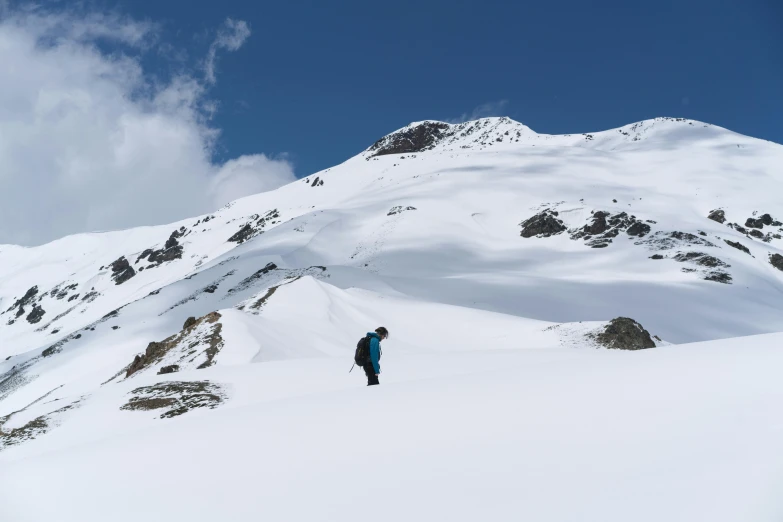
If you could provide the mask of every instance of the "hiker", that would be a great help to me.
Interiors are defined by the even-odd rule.
[[[382,353],[381,350],[380,342],[388,338],[389,334],[388,330],[384,327],[379,327],[373,332],[368,332],[366,337],[362,339],[357,347],[357,352],[354,360],[363,367],[368,380],[368,386],[379,384],[380,367],[379,362]]]

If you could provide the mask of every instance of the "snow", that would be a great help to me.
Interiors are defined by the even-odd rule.
[[[212,214],[162,226],[70,236],[33,249],[0,244],[0,520],[349,520],[452,519],[770,521],[783,518],[778,492],[783,484],[783,385],[777,375],[783,358],[783,273],[768,262],[769,254],[781,253],[780,226],[764,226],[765,241],[726,226],[768,213],[781,221],[783,147],[692,120],[658,118],[602,132],[556,136],[540,134],[506,117],[450,125],[431,150],[376,156],[372,147],[345,162],[274,191],[238,200]],[[205,381],[219,387],[226,399],[214,409],[195,408],[180,416],[162,419],[163,409],[121,410],[141,388]],[[651,225],[651,234],[639,239],[621,231],[607,248],[592,248],[571,233],[589,223],[596,211],[623,212]],[[657,348],[633,352],[600,348],[593,337],[617,316],[632,317],[658,337]],[[388,328],[379,387],[367,388],[361,368],[349,372],[357,339],[380,324]],[[185,332],[170,352],[126,378],[127,367],[151,344],[180,334],[188,317],[200,318],[217,310],[220,318]],[[520,223],[549,207],[569,230],[550,237],[520,237]],[[703,280],[708,268],[672,259],[686,252],[703,252],[727,264],[732,284]],[[140,258],[146,249],[160,249],[175,235],[182,257],[156,266]],[[124,256],[136,275],[117,286],[110,265]],[[209,338],[218,323],[220,339],[212,366],[203,369]],[[13,304],[35,286],[38,291],[19,317]],[[226,241],[248,223],[256,230],[244,243]],[[34,304],[46,311],[39,323],[26,320]],[[726,211],[726,225],[706,218],[718,207]],[[701,244],[669,238],[672,232],[692,234]],[[725,239],[741,242],[752,255],[726,245]],[[178,372],[157,374],[173,363]]]

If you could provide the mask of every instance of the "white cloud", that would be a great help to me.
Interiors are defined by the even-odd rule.
[[[7,8],[0,12],[0,177],[0,243],[39,244],[71,233],[164,223],[214,210],[231,199],[276,187],[294,179],[291,163],[283,157],[275,159],[259,154],[236,159],[219,166],[212,161],[212,152],[220,131],[209,123],[216,104],[208,98],[209,84],[183,73],[162,84],[146,73],[141,64],[141,53],[154,47],[159,36],[155,24],[138,22],[117,14],[84,13]],[[218,48],[235,51],[250,32],[242,21],[232,21],[218,33]],[[112,44],[112,52],[102,51],[96,40]]]
[[[211,184],[210,192],[213,196],[216,205],[221,206],[244,195],[268,191],[290,182],[296,179],[292,166],[285,157],[273,159],[261,154],[243,156],[225,163],[214,178]]]
[[[223,49],[230,51],[235,51],[239,49],[249,37],[251,33],[249,26],[245,21],[227,18],[217,34],[208,51],[204,66],[206,81],[213,84],[216,82],[215,70],[218,50]]]
[[[446,120],[449,123],[461,123],[487,117],[498,116],[505,116],[506,108],[508,104],[508,100],[499,100],[499,101],[485,103],[476,107],[469,113],[464,113],[457,118]]]

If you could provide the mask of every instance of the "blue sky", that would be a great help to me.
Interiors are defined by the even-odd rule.
[[[261,150],[271,153],[288,152],[300,177],[343,161],[385,134],[412,121],[424,119],[453,119],[475,114],[509,115],[539,132],[563,133],[601,130],[656,116],[686,117],[709,122],[746,134],[783,143],[783,2],[699,0],[640,2],[616,1],[589,2],[579,1],[528,2],[431,0],[384,2],[256,2],[244,0],[213,2],[135,0],[118,5],[135,15],[161,22],[172,41],[198,55],[198,34],[205,34],[226,16],[248,21],[253,33],[241,50],[221,58],[214,96],[221,104],[215,122],[223,130],[217,153],[228,158]]]

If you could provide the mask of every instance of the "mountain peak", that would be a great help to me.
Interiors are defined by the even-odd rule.
[[[518,141],[523,136],[535,136],[536,133],[524,125],[507,117],[488,117],[456,124],[433,120],[414,122],[380,139],[365,151],[366,158],[385,155],[422,152],[437,149],[469,148],[497,143]]]

